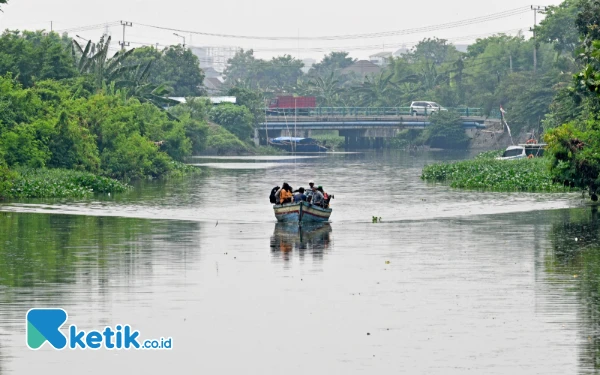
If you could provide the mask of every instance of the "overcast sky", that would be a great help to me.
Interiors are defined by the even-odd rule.
[[[174,36],[172,31],[146,27],[142,24],[199,32],[247,36],[263,36],[290,37],[290,40],[259,40],[215,37],[182,33],[188,45],[201,46],[233,46],[256,49],[256,55],[265,58],[288,53],[295,57],[320,59],[325,52],[316,49],[329,50],[333,48],[348,50],[354,58],[363,58],[381,51],[393,52],[404,43],[408,47],[425,37],[445,38],[460,44],[472,42],[476,35],[507,31],[514,35],[516,29],[523,29],[530,38],[529,28],[533,26],[533,10],[509,17],[463,26],[432,31],[390,36],[383,38],[360,38],[344,40],[297,40],[297,36],[304,37],[373,33],[412,29],[471,19],[533,5],[525,0],[484,1],[468,0],[391,1],[387,0],[297,0],[293,1],[255,0],[192,1],[188,0],[108,0],[100,1],[78,0],[10,0],[0,15],[0,28],[5,29],[49,29],[52,20],[54,31],[123,20],[132,22],[134,26],[126,30],[126,40],[139,43],[168,45],[180,43],[182,39]],[[104,30],[99,29],[69,33],[97,41]],[[113,26],[108,29],[115,42],[122,40],[122,26]],[[551,1],[534,5],[557,5],[561,1]]]

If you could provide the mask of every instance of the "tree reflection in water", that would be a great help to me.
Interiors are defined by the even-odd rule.
[[[331,235],[332,229],[329,223],[304,224],[300,226],[296,223],[276,223],[274,233],[271,239],[271,250],[274,257],[279,257],[285,262],[289,261],[294,254],[297,254],[301,260],[308,254],[312,255],[313,259],[317,260],[321,260],[325,251],[331,246]]]
[[[598,207],[592,207],[591,212],[587,210],[573,210],[565,211],[565,216],[561,223],[554,224],[551,230],[552,256],[547,262],[548,271],[563,275],[565,279],[573,283],[577,297],[580,301],[579,330],[581,337],[581,347],[579,351],[579,363],[582,370],[600,369],[600,225],[598,221]]]

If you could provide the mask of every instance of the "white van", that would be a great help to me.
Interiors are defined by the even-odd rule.
[[[440,111],[447,111],[447,109],[434,102],[424,101],[414,101],[411,103],[410,110],[412,115],[429,115],[435,112]]]

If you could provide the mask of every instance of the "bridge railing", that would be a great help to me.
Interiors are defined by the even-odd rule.
[[[265,113],[269,116],[287,116],[291,117],[298,116],[325,117],[365,117],[388,116],[408,116],[413,115],[410,107],[318,107],[314,108],[287,108],[265,109]],[[458,108],[447,108],[448,111],[455,112],[461,116],[470,117],[483,117],[485,114],[482,108],[460,107]],[[418,114],[427,116],[431,113],[422,113]]]

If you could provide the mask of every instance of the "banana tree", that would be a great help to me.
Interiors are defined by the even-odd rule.
[[[135,71],[139,69],[139,65],[125,65],[125,60],[133,53],[134,49],[126,51],[119,51],[109,58],[108,55],[111,39],[110,35],[106,41],[103,36],[96,46],[89,40],[84,50],[77,41],[73,40],[72,54],[77,67],[81,74],[93,74],[96,87],[100,89],[104,83],[119,82],[129,72]]]

